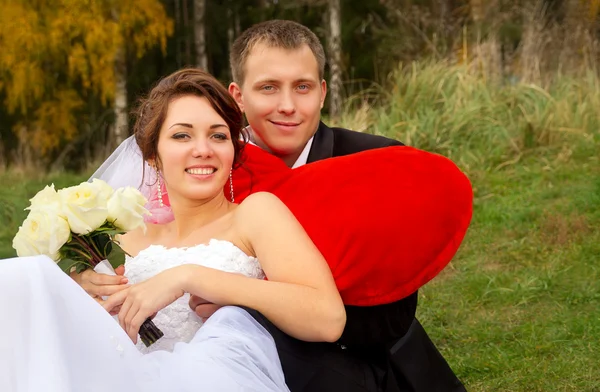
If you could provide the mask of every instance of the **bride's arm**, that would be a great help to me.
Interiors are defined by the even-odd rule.
[[[269,280],[261,280],[193,264],[188,264],[169,269],[139,284],[115,294],[105,302],[104,306],[108,311],[123,303],[119,316],[120,323],[135,343],[140,325],[147,317],[176,300],[186,292],[201,297],[214,304],[246,306],[262,313],[284,332],[300,340],[333,342],[339,339],[344,329],[346,318],[345,309],[327,263],[293,215],[281,201],[272,194],[258,193],[248,197],[235,211],[234,225],[245,246],[257,256],[263,269]]]
[[[194,266],[195,272],[188,274],[185,283],[184,291],[198,295],[214,303],[245,306],[255,309],[263,314],[284,332],[299,339],[309,341],[336,341],[340,336],[345,325],[345,310],[328,265],[321,254],[293,215],[281,201],[272,194],[260,193],[249,197],[237,208],[235,221],[236,227],[239,231],[246,246],[256,254],[269,281],[259,280]]]

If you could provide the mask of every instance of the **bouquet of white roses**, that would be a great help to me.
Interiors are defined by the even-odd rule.
[[[47,186],[30,199],[31,205],[26,209],[30,211],[13,240],[13,247],[19,256],[47,255],[57,262],[58,266],[68,274],[74,269],[79,273],[88,268],[93,268],[107,259],[113,269],[125,263],[125,253],[119,245],[116,236],[139,228],[145,229],[144,215],[150,214],[145,207],[146,199],[139,191],[131,187],[114,189],[104,181],[95,179],[91,182],[86,182],[56,191],[53,185]],[[140,338],[148,347],[162,336],[162,332],[148,318],[140,329]]]

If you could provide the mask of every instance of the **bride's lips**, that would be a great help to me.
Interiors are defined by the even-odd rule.
[[[195,166],[186,168],[185,171],[187,174],[197,179],[208,179],[213,177],[218,170],[216,167],[208,165],[202,165],[200,166]]]
[[[270,122],[277,128],[280,130],[287,132],[291,132],[296,130],[302,122],[281,121],[275,121],[271,120]]]

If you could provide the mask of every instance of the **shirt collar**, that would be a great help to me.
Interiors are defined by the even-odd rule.
[[[314,136],[308,140],[303,150],[295,162],[292,167],[292,169],[305,165],[307,162],[309,153],[313,143]],[[250,125],[245,128],[250,138],[249,142],[248,143],[253,145],[258,146],[252,139],[252,135]]]
[[[314,136],[309,139],[300,155],[299,156],[294,164],[293,163],[292,169],[305,165],[307,162],[308,156],[313,142]]]

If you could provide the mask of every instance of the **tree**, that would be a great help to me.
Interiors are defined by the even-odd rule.
[[[0,0],[0,45],[3,49],[0,54],[0,93],[4,96],[7,112],[20,118],[12,129],[21,141],[26,142],[41,155],[46,155],[64,143],[74,139],[82,130],[82,124],[87,121],[85,108],[96,99],[103,107],[123,109],[120,96],[118,105],[115,105],[117,86],[123,92],[123,58],[129,53],[133,59],[138,59],[151,48],[158,45],[165,51],[167,38],[172,32],[173,26],[159,0],[54,0],[38,1],[16,0]],[[120,129],[116,128],[110,140],[113,145]]]
[[[341,45],[341,11],[340,0],[328,0],[329,24],[328,46],[330,69],[330,83],[329,87],[330,101],[330,116],[334,118],[339,117],[341,113],[342,91],[342,82]]]
[[[205,26],[206,0],[194,0],[194,40],[196,52],[196,66],[202,69],[208,71],[208,63],[206,45]]]

